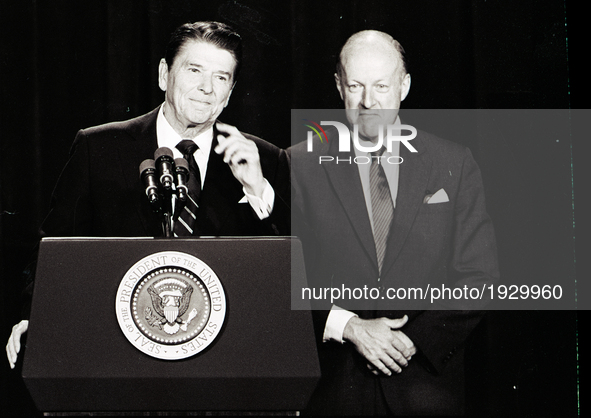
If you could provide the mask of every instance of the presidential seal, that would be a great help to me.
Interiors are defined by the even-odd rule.
[[[116,295],[116,314],[121,329],[128,340],[138,349],[146,354],[160,359],[171,360],[187,358],[200,352],[212,343],[219,334],[225,317],[226,305],[225,295],[220,280],[209,266],[194,256],[185,253],[170,251],[152,254],[140,260],[129,269],[121,281]]]

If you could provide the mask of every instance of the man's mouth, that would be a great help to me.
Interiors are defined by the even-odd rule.
[[[360,118],[361,117],[371,117],[375,116],[378,117],[381,115],[377,112],[363,112],[363,111],[359,113]]]
[[[208,106],[212,104],[208,101],[206,101],[198,99],[189,99],[193,102],[199,105],[206,106]]]

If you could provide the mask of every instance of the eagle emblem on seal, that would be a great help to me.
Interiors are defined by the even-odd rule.
[[[182,319],[189,307],[193,288],[188,282],[179,278],[167,277],[159,280],[152,284],[147,290],[151,297],[152,305],[153,309],[148,306],[145,309],[145,318],[150,326],[156,327],[170,335],[176,334],[179,330],[186,331],[189,324],[196,317],[198,313],[197,309],[193,309],[186,320]]]

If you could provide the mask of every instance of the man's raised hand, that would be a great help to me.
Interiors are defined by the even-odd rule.
[[[218,122],[215,127],[222,133],[217,137],[219,144],[215,147],[215,152],[223,156],[223,161],[229,165],[235,178],[242,184],[247,193],[258,197],[262,197],[266,184],[262,171],[260,163],[260,158],[257,146],[253,141],[246,138],[233,126]]]

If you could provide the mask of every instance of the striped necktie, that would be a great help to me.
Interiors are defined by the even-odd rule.
[[[201,178],[199,168],[194,157],[194,152],[198,149],[198,145],[193,140],[182,140],[175,147],[182,153],[184,158],[188,161],[190,173],[188,183],[188,194],[186,203],[178,218],[175,222],[173,229],[175,236],[186,236],[197,235],[195,229],[195,223],[197,214],[199,198],[201,190]]]
[[[372,153],[372,164],[370,168],[370,193],[372,209],[373,228],[374,238],[380,275],[382,274],[382,270],[391,223],[393,219],[393,214],[394,208],[388,183],[380,158],[385,150],[383,147],[381,150]]]

